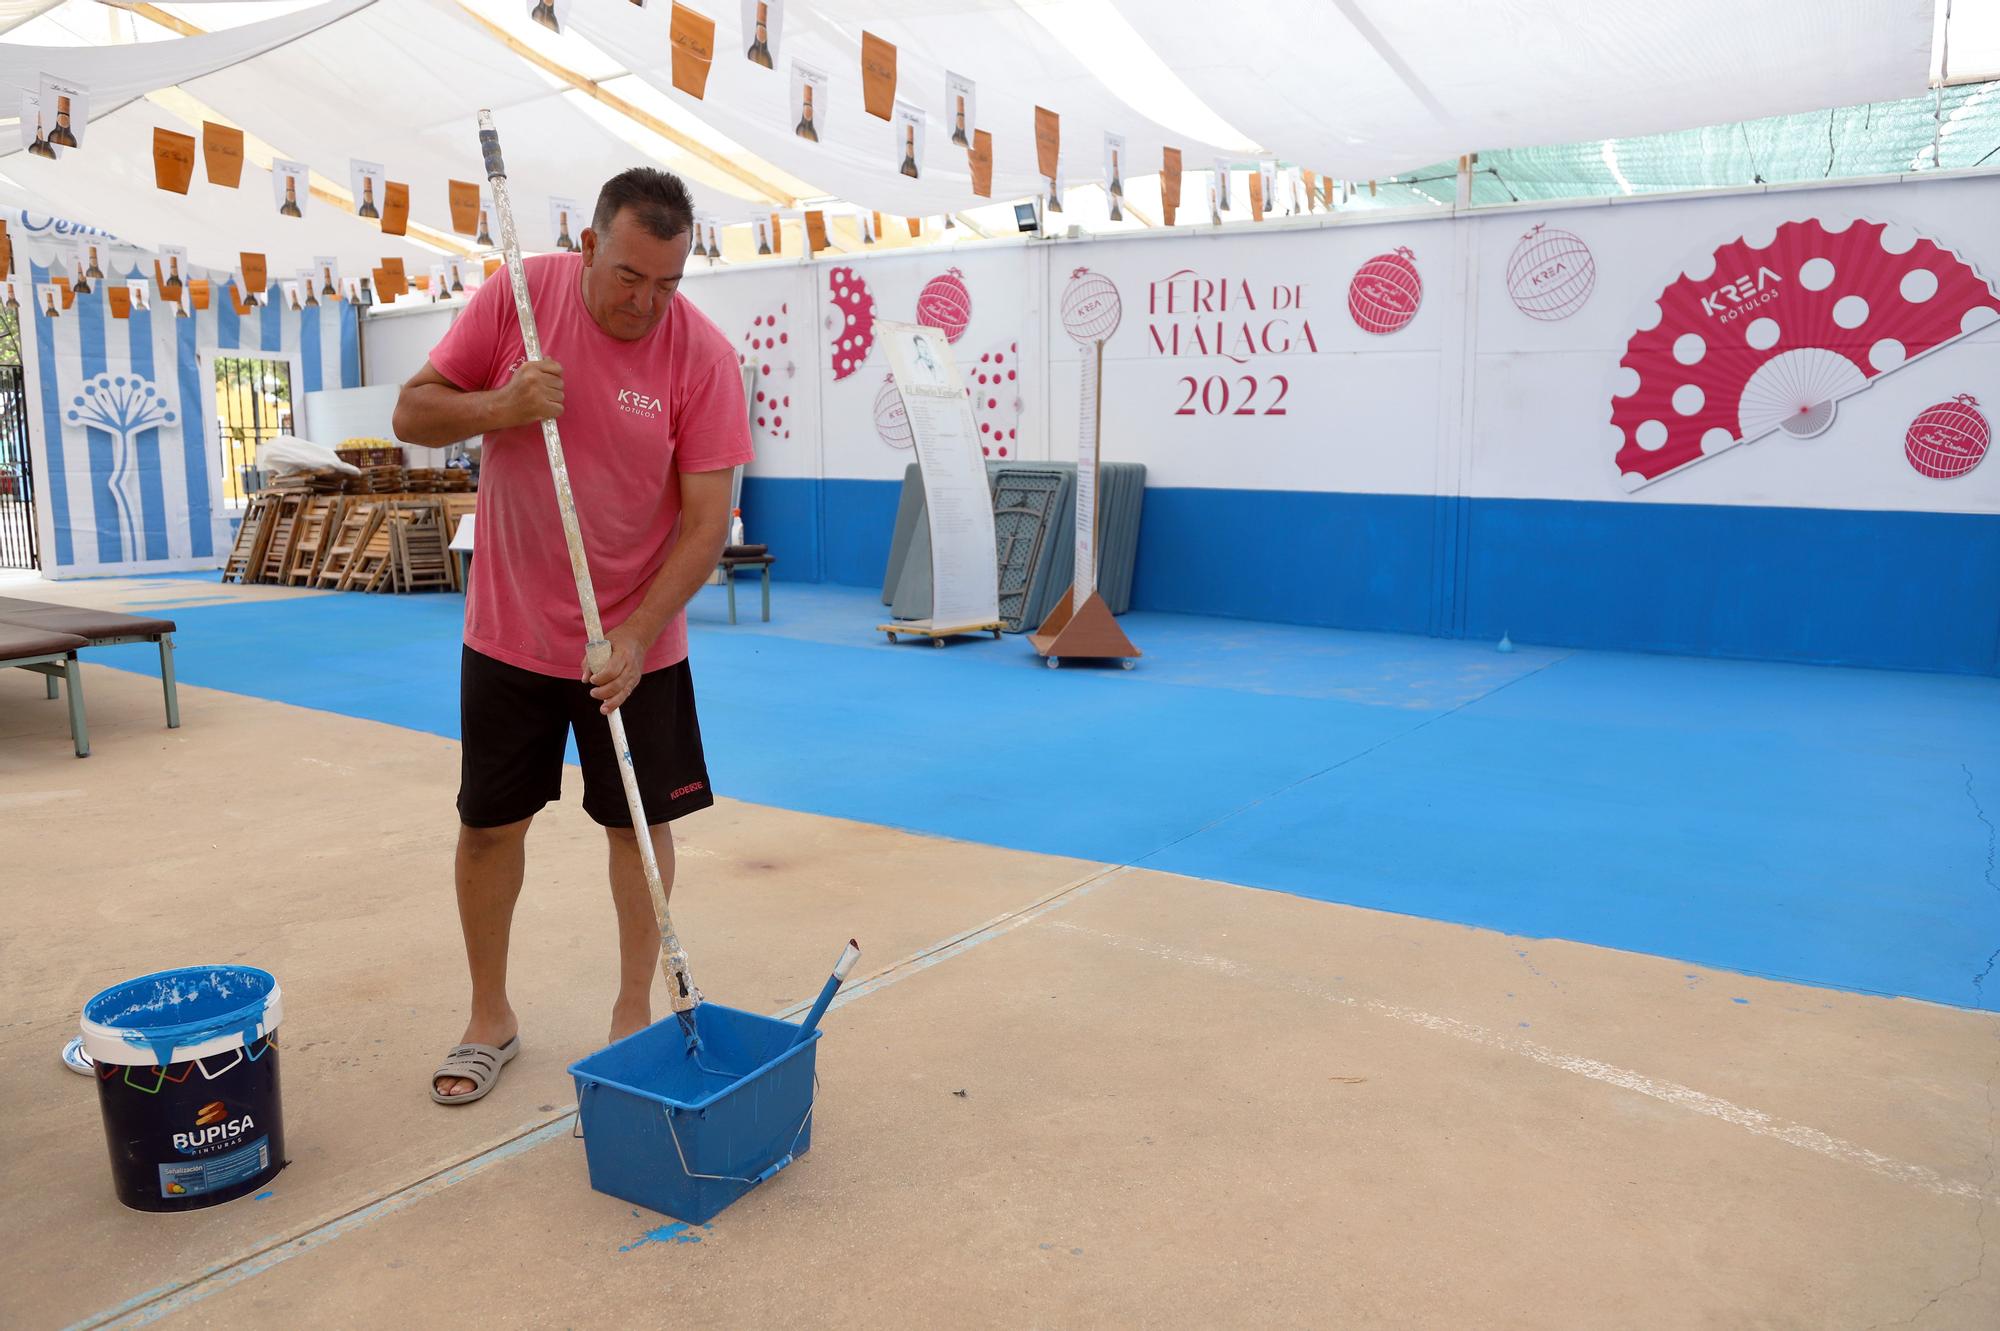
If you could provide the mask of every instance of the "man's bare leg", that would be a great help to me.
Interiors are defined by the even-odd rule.
[[[518,1021],[506,994],[506,975],[512,916],[525,878],[525,838],[532,818],[494,828],[475,828],[461,825],[454,867],[457,900],[470,973],[472,993],[471,1015],[460,1042],[502,1046],[518,1033]],[[461,1095],[474,1089],[474,1082],[458,1077],[442,1077],[435,1082],[440,1095]]]
[[[630,828],[606,828],[609,845],[609,875],[618,925],[620,949],[620,986],[612,1014],[609,1039],[613,1042],[652,1024],[650,998],[653,982],[660,972],[661,936],[645,877],[637,839]],[[665,894],[671,898],[675,874],[675,858],[670,824],[662,823],[649,828]]]

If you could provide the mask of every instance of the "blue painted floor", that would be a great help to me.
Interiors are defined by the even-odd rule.
[[[694,664],[714,784],[734,798],[996,845],[1126,863],[1533,936],[1559,937],[1786,979],[2000,1010],[2000,896],[1993,855],[2000,810],[2000,679],[1529,649],[1142,613],[1120,621],[1147,655],[1138,670],[1045,668],[1022,638],[888,645],[872,629],[885,613],[871,592],[787,583],[774,589],[778,622],[725,624],[720,590],[705,589],[690,613]],[[195,585],[176,617],[184,681],[456,737],[459,597],[358,595],[219,605]],[[146,648],[103,660],[152,673]],[[449,817],[453,790],[439,790],[437,807],[412,817]],[[745,588],[738,607],[755,616],[755,588]]]

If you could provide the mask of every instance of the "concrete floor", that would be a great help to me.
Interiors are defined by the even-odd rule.
[[[0,1116],[4,1116],[1,1326],[782,1325],[863,1319],[887,1325],[1702,1326],[1990,1328],[2000,1322],[1994,1077],[2000,1074],[2000,1019],[1990,1013],[1763,980],[1630,952],[1505,934],[1169,874],[913,834],[866,823],[730,802],[683,822],[676,919],[711,998],[773,1013],[809,998],[850,933],[866,948],[846,1002],[827,1019],[813,1151],[706,1227],[689,1230],[589,1190],[566,1065],[601,1044],[611,996],[613,941],[599,835],[571,801],[537,826],[514,952],[525,1051],[484,1103],[447,1111],[424,1095],[428,1073],[458,1032],[464,988],[448,879],[458,748],[446,737],[198,687],[183,689],[184,728],[163,730],[155,681],[87,667],[93,757],[69,758],[62,711],[29,675],[0,676],[0,1013]],[[195,957],[252,960],[281,976],[288,1167],[265,1198],[170,1217],[127,1212],[112,1198],[91,1086],[54,1058],[83,1001],[107,982]],[[144,587],[94,584],[48,597],[137,605]]]

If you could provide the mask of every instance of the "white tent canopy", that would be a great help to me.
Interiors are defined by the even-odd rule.
[[[116,46],[0,44],[0,94],[9,112],[19,110],[21,93],[36,90],[44,72],[89,90],[93,115],[104,115],[147,93],[242,64],[375,4],[377,0],[327,0],[310,8],[217,32],[170,41]],[[0,157],[21,153],[24,147],[16,141],[0,144]]]
[[[741,57],[748,44],[734,5],[715,14],[717,56],[701,101],[672,90],[667,9],[582,1],[572,11],[571,26],[603,49],[630,53],[632,71],[768,161],[821,186],[826,193],[897,215],[930,215],[975,205],[965,150],[953,144],[946,95],[947,68],[977,81],[976,126],[993,132],[995,200],[1032,196],[1041,190],[1033,130],[1037,104],[1060,115],[1064,172],[1076,184],[1100,178],[1104,132],[1125,134],[1131,160],[1157,171],[1163,145],[1181,146],[1191,167],[1224,149],[1181,139],[1133,110],[1014,5],[958,8],[930,21],[904,19],[908,6],[855,4],[850,0],[787,6],[773,70]],[[892,125],[865,112],[860,84],[862,27],[897,46],[897,98],[924,109],[928,122],[922,174],[916,181],[900,175]],[[817,144],[796,137],[790,107],[790,65],[796,59],[826,71],[831,76]]]
[[[688,178],[701,208],[738,221],[774,208],[857,206],[903,216],[947,214],[977,207],[963,150],[950,143],[946,69],[977,82],[976,125],[994,135],[994,203],[1040,193],[1033,108],[1061,115],[1064,171],[1072,191],[1100,180],[1104,132],[1125,135],[1129,179],[1157,172],[1163,146],[1180,147],[1188,172],[1262,153],[1346,179],[1370,179],[1474,150],[1643,133],[1922,93],[1932,66],[1934,0],[1503,0],[1252,0],[1230,9],[1184,0],[788,0],[772,71],[746,61],[739,0],[692,0],[716,25],[716,55],[703,100],[672,89],[667,0],[574,0],[560,37],[528,21],[526,0],[339,0],[162,6],[170,22],[218,29],[196,38],[80,0],[34,18],[34,0],[0,0],[0,18],[28,16],[0,45],[0,121],[44,71],[90,84],[95,108],[85,147],[51,163],[0,142],[0,200],[153,243],[185,243],[198,263],[225,268],[242,249],[271,252],[275,270],[326,253],[351,263],[402,253],[422,264],[452,245],[445,181],[482,179],[472,117],[482,105],[496,110],[529,247],[549,244],[544,198],[590,198],[610,173],[643,161]],[[153,125],[196,134],[203,118],[237,123],[252,137],[243,189],[230,193],[197,178],[186,198],[151,188]],[[920,180],[899,174],[892,126],[863,112],[859,50],[863,29],[898,44],[899,99],[922,110],[929,124]],[[378,161],[411,188],[412,236],[401,241],[339,211],[350,157]],[[302,222],[276,216],[263,166],[275,155],[307,162],[321,191]],[[795,136],[789,69],[794,58],[824,69],[829,81],[817,144]]]
[[[1636,135],[1923,94],[1933,36],[1933,0],[1508,0],[1482,4],[1405,0],[1264,0],[1237,10],[1245,22],[1222,22],[1211,0],[1113,0],[1133,26],[1204,101],[1237,128],[1290,159],[1349,180],[1380,177],[1477,150]]]

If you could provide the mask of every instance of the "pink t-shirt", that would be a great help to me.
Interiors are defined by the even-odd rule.
[[[525,266],[544,354],[564,370],[564,411],[557,424],[603,625],[613,629],[634,612],[677,539],[680,497],[676,473],[722,470],[750,461],[753,455],[738,361],[727,337],[684,296],[677,296],[653,332],[635,343],[612,338],[593,321],[580,294],[581,254],[552,254],[527,259]],[[485,435],[464,643],[480,653],[533,672],[579,678],[586,637],[539,422]],[[499,388],[526,358],[510,283],[498,274],[481,287],[428,359],[452,383],[470,392]],[[676,664],[688,655],[684,614],[677,614],[652,645],[643,666],[648,672]]]

